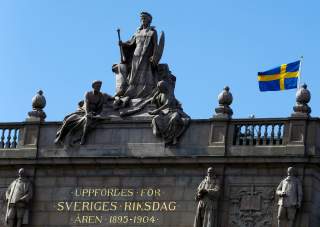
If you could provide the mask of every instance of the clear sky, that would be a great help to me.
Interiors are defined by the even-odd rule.
[[[153,16],[153,24],[159,32],[163,30],[166,35],[166,44],[162,61],[169,64],[171,70],[177,78],[176,96],[182,103],[185,111],[193,118],[211,118],[217,105],[217,96],[225,85],[229,85],[234,98],[232,106],[235,118],[245,118],[252,114],[258,117],[286,117],[290,115],[295,101],[296,89],[278,92],[259,92],[257,80],[257,72],[267,70],[280,65],[298,60],[300,56],[304,56],[301,81],[306,83],[312,94],[310,105],[312,109],[312,116],[320,116],[320,75],[318,71],[320,48],[320,13],[320,0],[303,1],[299,0],[199,0],[195,1],[163,0],[43,0],[0,0],[0,98],[1,102],[0,113],[0,122],[13,121],[23,121],[31,109],[31,100],[37,90],[42,89],[47,100],[46,112],[48,121],[60,121],[68,113],[73,112],[86,91],[90,90],[92,81],[98,79],[103,81],[102,91],[114,95],[115,87],[115,79],[111,69],[112,64],[119,62],[119,52],[116,29],[120,27],[123,41],[129,39],[139,25],[139,12],[148,10]]]

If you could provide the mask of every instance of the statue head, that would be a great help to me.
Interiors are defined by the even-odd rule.
[[[152,21],[152,15],[150,13],[146,12],[141,12],[140,15],[140,19],[142,26],[147,27],[148,25],[149,27]]]
[[[212,178],[215,177],[215,172],[213,167],[209,167],[207,171],[207,173],[208,177]]]
[[[20,168],[18,171],[18,174],[19,178],[23,178],[25,176],[25,172],[24,168]]]
[[[296,176],[297,175],[296,171],[294,167],[288,167],[287,171],[287,175],[290,176]]]
[[[98,80],[96,80],[92,82],[92,87],[95,92],[99,92],[101,88],[102,84],[102,81]]]

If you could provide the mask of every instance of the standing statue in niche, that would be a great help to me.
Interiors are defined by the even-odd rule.
[[[220,186],[218,181],[215,176],[213,167],[208,167],[207,175],[203,181],[199,185],[197,190],[196,199],[198,202],[197,210],[194,222],[194,227],[217,227],[217,215],[218,201],[220,193]]]
[[[23,222],[25,214],[28,209],[31,198],[32,200],[33,189],[32,191],[32,186],[29,180],[25,178],[25,172],[23,168],[21,168],[18,172],[18,178],[11,183],[6,192],[7,209],[6,214],[5,221],[6,219],[6,224],[10,227],[20,227],[24,224],[28,224]]]
[[[126,42],[122,42],[120,36],[120,31],[118,28],[119,43],[121,55],[121,63],[119,64],[113,65],[113,72],[115,72],[120,81],[115,97],[115,107],[117,108],[128,106],[131,99],[145,99],[151,96],[155,88],[158,81],[158,64],[162,55],[164,44],[164,32],[161,33],[159,45],[158,42],[157,30],[151,25],[152,19],[152,15],[147,12],[141,12],[140,17],[141,21],[141,25],[131,39]]]
[[[73,140],[73,143],[79,141],[81,145],[85,144],[86,138],[89,131],[95,127],[99,119],[103,119],[100,115],[104,107],[108,102],[113,101],[113,97],[112,97],[105,93],[101,92],[102,81],[97,80],[92,83],[93,90],[85,93],[84,101],[80,101],[78,105],[78,110],[71,114],[66,116],[61,127],[58,131],[56,136],[55,143],[60,143],[64,141],[65,137],[69,134],[72,139],[77,132],[81,131],[80,134],[81,134],[80,139]]]
[[[295,218],[297,211],[301,206],[301,203],[303,194],[302,189],[302,185],[300,181],[297,176],[295,169],[293,167],[289,167],[287,171],[288,176],[283,180],[280,183],[277,188],[276,193],[279,197],[278,206],[279,206],[278,211],[278,227],[294,227]]]
[[[156,106],[155,110],[149,112],[150,115],[154,115],[152,122],[153,135],[159,136],[163,138],[166,144],[170,144],[175,145],[178,139],[186,129],[188,126],[190,121],[190,117],[184,112],[179,101],[175,98],[172,88],[168,82],[163,80],[157,83],[157,90],[151,100]]]

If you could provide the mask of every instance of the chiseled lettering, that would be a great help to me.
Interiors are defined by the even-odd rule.
[[[114,196],[121,196],[121,190],[117,188],[114,190]]]
[[[83,198],[85,196],[88,195],[89,191],[88,189],[82,189],[82,194],[81,192]]]
[[[169,201],[168,209],[169,207],[169,211],[175,211],[176,209],[176,202],[175,201],[171,201],[170,203]]]
[[[90,198],[92,194],[93,195],[95,191],[95,189],[91,188],[90,187],[88,195]]]
[[[81,221],[80,216],[78,213],[74,221],[74,224],[81,224]]]
[[[58,202],[57,204],[58,208],[57,206],[57,211],[63,211],[64,209],[64,202]]]
[[[101,211],[102,209],[102,202],[95,202],[94,205],[94,210],[97,211]]]
[[[160,203],[158,202],[153,202],[152,209],[152,211],[158,211],[160,207]]]
[[[73,204],[73,202],[68,203],[70,202],[65,202],[65,204],[68,212],[69,211],[70,211]]]
[[[132,189],[128,189],[128,196],[133,196],[134,194],[134,190]]]
[[[151,211],[151,206],[152,208],[151,203],[152,202],[145,202],[144,204],[145,206],[144,211]]]
[[[111,188],[111,189],[106,190],[108,191],[107,195],[108,197],[113,196],[114,196],[114,189]]]
[[[118,203],[116,202],[111,202],[111,209],[109,210],[114,211],[116,211],[118,206],[117,207]]]
[[[76,187],[75,192],[75,196],[77,197],[81,196],[81,189],[77,189]]]
[[[132,204],[133,203],[126,201],[125,203],[124,210],[127,211],[131,211],[132,209],[131,210]]]
[[[107,195],[107,189],[105,188],[104,187],[101,191],[101,196],[104,197]]]
[[[101,216],[89,216],[83,215],[85,216],[80,216],[78,213],[74,221],[74,224],[101,224],[103,219],[103,217]]]
[[[109,211],[110,209],[109,208],[110,202],[102,202],[102,211]]]
[[[89,209],[90,203],[89,202],[83,202],[82,205],[82,211],[92,211]]]
[[[160,197],[161,194],[160,191],[161,193],[160,189],[146,188],[144,188],[140,190],[140,196],[146,196],[150,197],[155,196]]]
[[[167,207],[166,203],[164,202],[161,204],[160,211],[167,211],[168,210]]]
[[[88,224],[98,224],[102,223],[102,218],[100,215],[100,219],[98,216],[88,216]]]
[[[88,216],[82,216],[82,223],[88,223],[89,216],[88,218]]]

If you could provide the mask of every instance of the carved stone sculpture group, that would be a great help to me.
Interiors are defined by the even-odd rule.
[[[92,85],[93,91],[87,92],[83,101],[79,101],[79,106],[77,111],[66,116],[61,127],[57,132],[55,143],[60,144],[65,142],[65,139],[68,135],[70,146],[76,143],[85,144],[88,133],[101,121],[115,117],[121,119],[128,117],[142,117],[150,119],[153,133],[155,135],[161,137],[166,145],[172,145],[177,144],[179,138],[188,127],[190,118],[183,110],[181,104],[175,97],[174,92],[176,77],[172,75],[167,64],[159,64],[164,48],[164,34],[162,31],[158,43],[158,36],[155,27],[151,26],[152,19],[152,15],[147,12],[140,13],[141,25],[131,39],[126,42],[122,42],[120,36],[120,31],[118,28],[119,43],[121,58],[121,62],[112,66],[112,70],[116,76],[116,93],[113,97],[100,91],[102,82],[100,81],[94,81]]]

